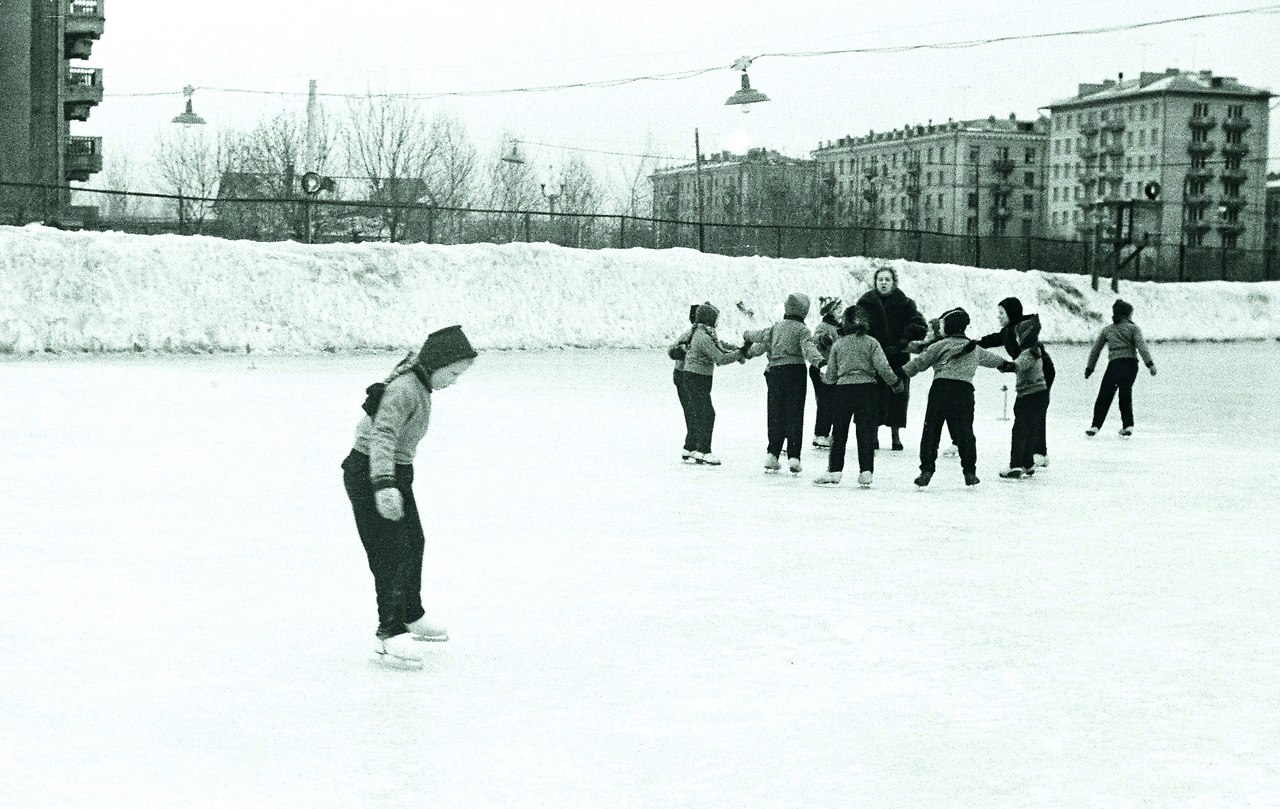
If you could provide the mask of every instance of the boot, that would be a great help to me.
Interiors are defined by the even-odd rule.
[[[1011,467],[1007,469],[999,472],[999,477],[1006,479],[1018,479],[1022,477],[1024,473],[1024,469],[1017,467]]]
[[[863,471],[859,473],[858,482],[861,487],[866,488],[872,484],[873,474],[871,471]]]
[[[964,481],[966,486],[973,486],[977,485],[981,482],[974,472],[964,472]]]
[[[813,481],[815,485],[837,485],[841,482],[842,476],[842,471],[835,471],[833,472],[826,472],[816,477]]]
[[[932,472],[922,471],[914,480],[915,485],[922,488],[928,486],[934,473]]]
[[[788,461],[789,471],[793,474],[799,474],[802,470],[801,463],[799,458],[791,457]]]
[[[768,472],[775,472],[780,470],[781,466],[779,457],[771,453],[767,453],[764,462],[764,469]]]
[[[423,663],[423,654],[420,647],[415,641],[410,633],[403,633],[385,639],[379,638],[375,647],[375,656],[379,662],[394,668],[417,669],[421,668]]]
[[[407,629],[412,633],[416,640],[427,641],[448,641],[448,632],[446,627],[429,623],[425,616],[417,620],[406,624]]]
[[[715,455],[710,452],[702,453],[699,463],[711,466],[717,466],[721,465],[721,461]]]

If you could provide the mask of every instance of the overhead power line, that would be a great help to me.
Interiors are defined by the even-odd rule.
[[[964,49],[1009,42],[1030,41],[1052,38],[1104,34],[1220,18],[1280,12],[1280,4],[1252,8],[1182,16],[1142,22],[1057,31],[905,45],[783,52],[770,52],[748,57],[748,61],[770,58],[809,58],[840,55],[901,53],[914,51]],[[717,66],[620,78],[535,86],[482,90],[466,90],[431,92],[365,93],[317,93],[322,97],[358,99],[363,98],[391,98],[427,100],[449,97],[483,97],[509,94],[550,92],[577,89],[615,87],[649,81],[679,81],[729,69],[721,64]],[[307,96],[306,92],[199,86],[197,90],[213,92],[286,96]],[[181,90],[129,93],[108,93],[108,97],[136,97],[178,95]]]

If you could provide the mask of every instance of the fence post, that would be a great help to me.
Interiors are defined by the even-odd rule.
[[[782,256],[782,233],[781,226],[775,226],[776,244],[776,257],[781,258]]]
[[[427,243],[430,244],[434,242],[434,206],[428,204],[427,211]]]
[[[530,222],[531,216],[529,212],[525,212],[524,217],[524,243],[530,243]]]
[[[619,244],[619,249],[625,249],[626,245],[625,230],[627,217],[624,215],[620,215]]]

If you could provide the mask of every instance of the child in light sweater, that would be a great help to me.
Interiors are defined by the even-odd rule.
[[[692,460],[698,465],[719,466],[722,462],[710,451],[716,415],[711,396],[714,367],[745,359],[739,349],[727,349],[717,338],[715,328],[720,310],[707,302],[697,307],[692,336],[684,363],[684,382],[690,410],[693,429],[693,443]]]
[[[917,486],[924,487],[929,484],[936,468],[937,453],[944,422],[959,449],[965,484],[969,486],[977,485],[980,481],[976,474],[976,442],[973,432],[974,406],[974,389],[972,383],[977,367],[982,366],[1009,372],[1014,370],[1013,364],[982,348],[963,334],[970,321],[966,310],[956,308],[945,313],[940,319],[943,327],[944,337],[930,345],[903,367],[903,372],[908,378],[932,366],[934,377],[929,393],[920,445],[920,475],[914,480]]]
[[[798,474],[801,470],[803,426],[807,388],[806,364],[821,365],[823,359],[815,344],[812,333],[805,323],[811,300],[805,295],[796,293],[788,296],[785,302],[783,319],[764,329],[744,331],[744,351],[748,356],[769,355],[768,366],[765,373],[767,385],[767,421],[768,443],[765,464],[766,471],[776,471],[781,468],[780,457],[785,445],[791,473]]]
[[[1014,407],[1014,422],[1011,435],[1010,463],[1008,469],[999,473],[1001,478],[1014,479],[1034,474],[1038,447],[1043,445],[1049,399],[1049,390],[1045,373],[1045,355],[1039,341],[1040,327],[1038,315],[1024,316],[1013,328],[1013,335],[1017,342],[1017,355],[1013,362],[1016,368],[1016,397]]]
[[[1138,354],[1152,375],[1156,375],[1156,369],[1140,329],[1131,319],[1133,306],[1119,298],[1113,305],[1113,323],[1103,328],[1092,347],[1085,369],[1085,379],[1089,378],[1093,373],[1103,345],[1108,347],[1109,362],[1101,382],[1094,408],[1092,425],[1085,432],[1090,437],[1095,436],[1105,420],[1115,394],[1119,390],[1119,405],[1122,421],[1121,436],[1131,436],[1134,423],[1132,404],[1132,388],[1138,373]]]
[[[879,380],[883,380],[893,393],[900,393],[902,384],[889,362],[879,341],[868,333],[869,318],[864,308],[854,305],[844,311],[844,326],[840,329],[838,338],[831,346],[825,368],[825,381],[830,386],[833,412],[833,432],[827,472],[814,480],[817,485],[835,485],[841,482],[851,419],[854,423],[859,469],[858,483],[865,488],[872,484],[877,433],[883,405]]]

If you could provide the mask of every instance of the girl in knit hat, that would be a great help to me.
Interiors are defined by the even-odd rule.
[[[692,340],[696,316],[699,304],[690,305],[688,314],[689,326],[668,349],[668,357],[674,361],[673,380],[681,407],[686,428],[686,432],[682,451],[682,460],[687,463],[694,461],[693,454],[695,450],[692,421],[688,395],[685,386],[685,362],[688,349]]]
[[[934,378],[929,391],[920,448],[920,474],[914,481],[920,488],[928,485],[934,473],[942,428],[945,423],[953,440],[959,446],[961,463],[965,484],[971,486],[980,482],[976,474],[976,442],[973,432],[974,404],[973,378],[979,365],[1007,372],[1015,370],[1013,364],[982,348],[963,334],[970,321],[966,311],[957,307],[940,317],[945,335],[903,366],[902,373],[909,378],[931,366],[934,370]]]
[[[744,352],[749,356],[768,355],[769,359],[765,374],[767,385],[767,419],[768,443],[765,464],[766,471],[776,471],[781,468],[780,457],[785,445],[790,471],[795,475],[801,471],[801,454],[807,385],[805,368],[807,363],[820,366],[825,363],[815,344],[812,333],[804,322],[810,307],[810,298],[798,292],[788,296],[785,302],[783,319],[764,329],[744,331]]]
[[[818,365],[809,365],[809,374],[814,390],[816,405],[813,446],[818,449],[826,449],[832,445],[831,433],[833,417],[830,386],[824,380],[824,374]],[[814,341],[823,359],[829,359],[829,353],[832,345],[839,336],[839,330],[842,325],[840,316],[844,309],[840,297],[819,297],[821,321],[814,329]]]
[[[692,459],[696,464],[719,466],[722,462],[710,451],[716,413],[711,398],[714,367],[745,359],[740,350],[725,345],[718,340],[715,330],[719,310],[708,302],[697,307],[692,337],[685,359],[684,369],[685,373],[684,381],[692,422]]]
[[[833,440],[828,461],[828,471],[814,480],[817,485],[835,485],[841,481],[851,419],[855,425],[857,453],[859,469],[858,483],[865,488],[871,485],[874,468],[875,440],[881,409],[881,381],[895,392],[901,388],[901,382],[888,362],[878,341],[867,333],[867,315],[861,307],[853,306],[845,310],[840,336],[831,347],[825,371],[833,398]]]
[[[1109,362],[1103,377],[1095,403],[1092,423],[1085,433],[1090,437],[1096,435],[1105,420],[1115,394],[1119,390],[1119,405],[1122,421],[1121,436],[1131,436],[1134,423],[1132,404],[1132,388],[1138,373],[1138,354],[1152,375],[1156,375],[1156,369],[1140,328],[1131,321],[1133,306],[1119,298],[1113,305],[1113,323],[1103,328],[1092,346],[1085,369],[1086,380],[1092,375],[1103,346],[1108,348]]]
[[[1003,347],[1012,359],[1016,361],[1022,351],[1014,331],[1024,319],[1038,316],[1025,314],[1022,303],[1017,297],[1009,297],[1000,301],[997,307],[997,316],[1001,327],[999,331],[986,335],[978,340],[978,346],[985,348]],[[1056,373],[1053,361],[1045,347],[1041,343],[1038,348],[1043,367],[1047,400],[1051,392]],[[1036,467],[1044,467],[1048,465],[1047,449],[1047,436],[1041,436],[1033,449]]]
[[[1016,372],[1016,388],[1009,468],[999,473],[1002,478],[1015,479],[1035,473],[1037,449],[1043,442],[1049,398],[1045,369],[1043,350],[1039,340],[1040,326],[1038,315],[1029,315],[1020,320],[1014,329],[1018,352],[1014,361]]]
[[[410,352],[381,386],[370,386],[365,408],[367,414],[358,424],[353,448],[342,464],[344,484],[374,580],[378,619],[375,651],[379,660],[395,667],[420,668],[423,657],[419,641],[447,641],[446,628],[427,622],[421,598],[421,576],[425,538],[412,488],[413,462],[418,444],[425,435],[430,419],[433,392],[446,388],[471,366],[477,355],[459,326],[453,326],[431,333],[418,353]]]

